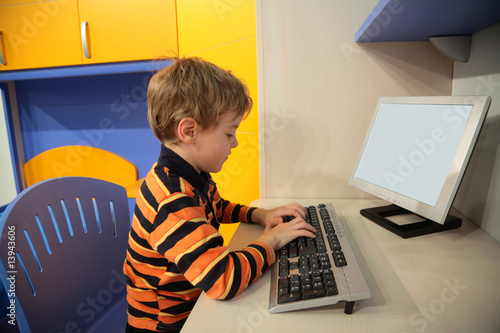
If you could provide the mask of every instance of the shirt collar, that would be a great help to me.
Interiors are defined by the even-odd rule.
[[[198,173],[194,167],[193,167],[186,161],[176,153],[170,149],[163,145],[162,144],[161,149],[160,157],[158,159],[158,166],[164,167],[165,165],[169,170],[169,171],[178,176],[183,178],[196,189],[200,191],[207,196],[211,186],[216,186],[212,179],[209,173],[205,172]]]

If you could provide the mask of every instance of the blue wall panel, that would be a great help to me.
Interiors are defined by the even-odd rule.
[[[160,144],[149,127],[147,117],[146,90],[152,73],[148,72],[132,73],[29,80],[16,82],[16,88],[26,161],[44,151],[56,147],[67,145],[87,145],[107,150],[121,156],[136,165],[139,178],[144,177],[159,154]]]

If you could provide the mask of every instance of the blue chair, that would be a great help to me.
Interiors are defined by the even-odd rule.
[[[126,190],[121,186],[97,179],[82,177],[64,177],[43,181],[28,188],[18,195],[0,217],[0,253],[1,259],[0,274],[9,298],[8,320],[14,320],[21,332],[124,332],[127,320],[126,283],[122,271],[126,253],[130,222]]]

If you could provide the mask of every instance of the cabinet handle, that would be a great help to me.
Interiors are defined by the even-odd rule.
[[[0,62],[2,65],[6,65],[6,64],[2,51],[4,45],[3,40],[3,33],[4,32],[0,31]]]
[[[87,23],[86,21],[82,21],[81,26],[81,39],[83,51],[86,58],[90,58],[90,54],[88,49],[87,40]]]

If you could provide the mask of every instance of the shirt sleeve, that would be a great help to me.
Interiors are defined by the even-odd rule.
[[[223,246],[223,241],[219,232],[207,222],[203,209],[199,207],[177,205],[180,209],[173,212],[171,203],[161,204],[155,223],[154,229],[150,234],[150,246],[176,265],[179,271],[193,286],[203,289],[209,297],[216,299],[230,299],[237,295],[259,278],[275,260],[275,254],[270,244],[264,241],[255,241],[242,250],[230,252],[228,247]],[[222,215],[226,218],[233,216],[245,216],[249,210],[246,206],[229,204],[222,211]],[[234,215],[235,210],[238,210],[238,214]]]
[[[232,203],[228,201],[221,198],[217,205],[217,216],[218,220],[222,223],[234,223],[238,222],[249,223],[254,223],[251,218],[252,214],[256,207],[251,207],[239,204]]]

